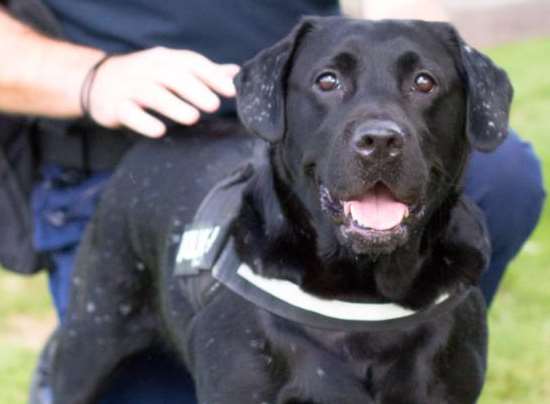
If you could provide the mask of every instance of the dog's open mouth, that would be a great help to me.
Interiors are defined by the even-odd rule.
[[[395,198],[390,189],[379,181],[375,186],[359,199],[355,200],[341,201],[345,217],[351,220],[353,227],[359,230],[374,230],[383,231],[392,229],[401,224],[402,221],[408,217],[409,213],[409,207]]]
[[[358,253],[378,253],[391,250],[405,241],[407,237],[407,219],[411,213],[412,208],[406,203],[399,200],[389,188],[383,182],[378,182],[361,196],[346,200],[338,200],[332,197],[328,189],[321,184],[321,204],[323,208],[333,219],[338,226],[342,237],[352,243],[353,249]]]

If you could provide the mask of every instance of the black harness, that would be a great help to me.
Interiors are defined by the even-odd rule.
[[[354,302],[322,299],[304,291],[297,285],[286,280],[266,278],[258,274],[238,257],[230,231],[231,223],[237,216],[241,208],[243,193],[254,173],[253,165],[247,164],[219,183],[210,191],[201,204],[192,223],[185,227],[180,243],[174,247],[169,256],[174,269],[174,273],[185,295],[198,311],[208,303],[222,285],[259,307],[277,316],[312,327],[335,330],[370,330],[407,327],[449,312],[461,302],[470,292],[472,288],[466,288],[450,293],[443,293],[430,305],[423,309],[417,311],[409,309],[388,301]]]

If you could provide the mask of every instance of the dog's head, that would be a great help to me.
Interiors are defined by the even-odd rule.
[[[449,24],[417,21],[390,21],[373,22],[334,18],[306,18],[285,38],[244,65],[237,79],[239,116],[247,128],[272,144],[276,173],[290,188],[301,204],[322,243],[337,243],[351,254],[377,256],[393,252],[420,234],[438,208],[458,193],[461,177],[471,148],[491,152],[506,137],[512,89],[505,73],[479,52],[467,45]]]

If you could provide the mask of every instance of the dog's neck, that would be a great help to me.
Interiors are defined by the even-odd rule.
[[[484,254],[475,244],[475,240],[463,240],[459,231],[450,232],[451,223],[476,227],[477,218],[473,216],[467,224],[455,223],[453,216],[460,207],[458,192],[454,192],[429,215],[425,226],[410,238],[409,242],[388,255],[370,256],[353,255],[338,243],[333,234],[331,240],[320,240],[308,218],[299,199],[281,178],[280,174],[267,165],[259,170],[246,195],[241,219],[235,229],[239,254],[255,271],[267,277],[286,279],[296,283],[309,293],[323,297],[358,300],[380,298],[414,308],[419,308],[429,304],[440,294],[476,282],[486,263]],[[479,234],[473,239],[486,238],[485,234]]]

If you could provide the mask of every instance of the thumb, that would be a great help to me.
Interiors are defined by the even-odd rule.
[[[231,78],[233,78],[240,70],[240,66],[235,64],[222,64],[221,67],[224,74]]]

